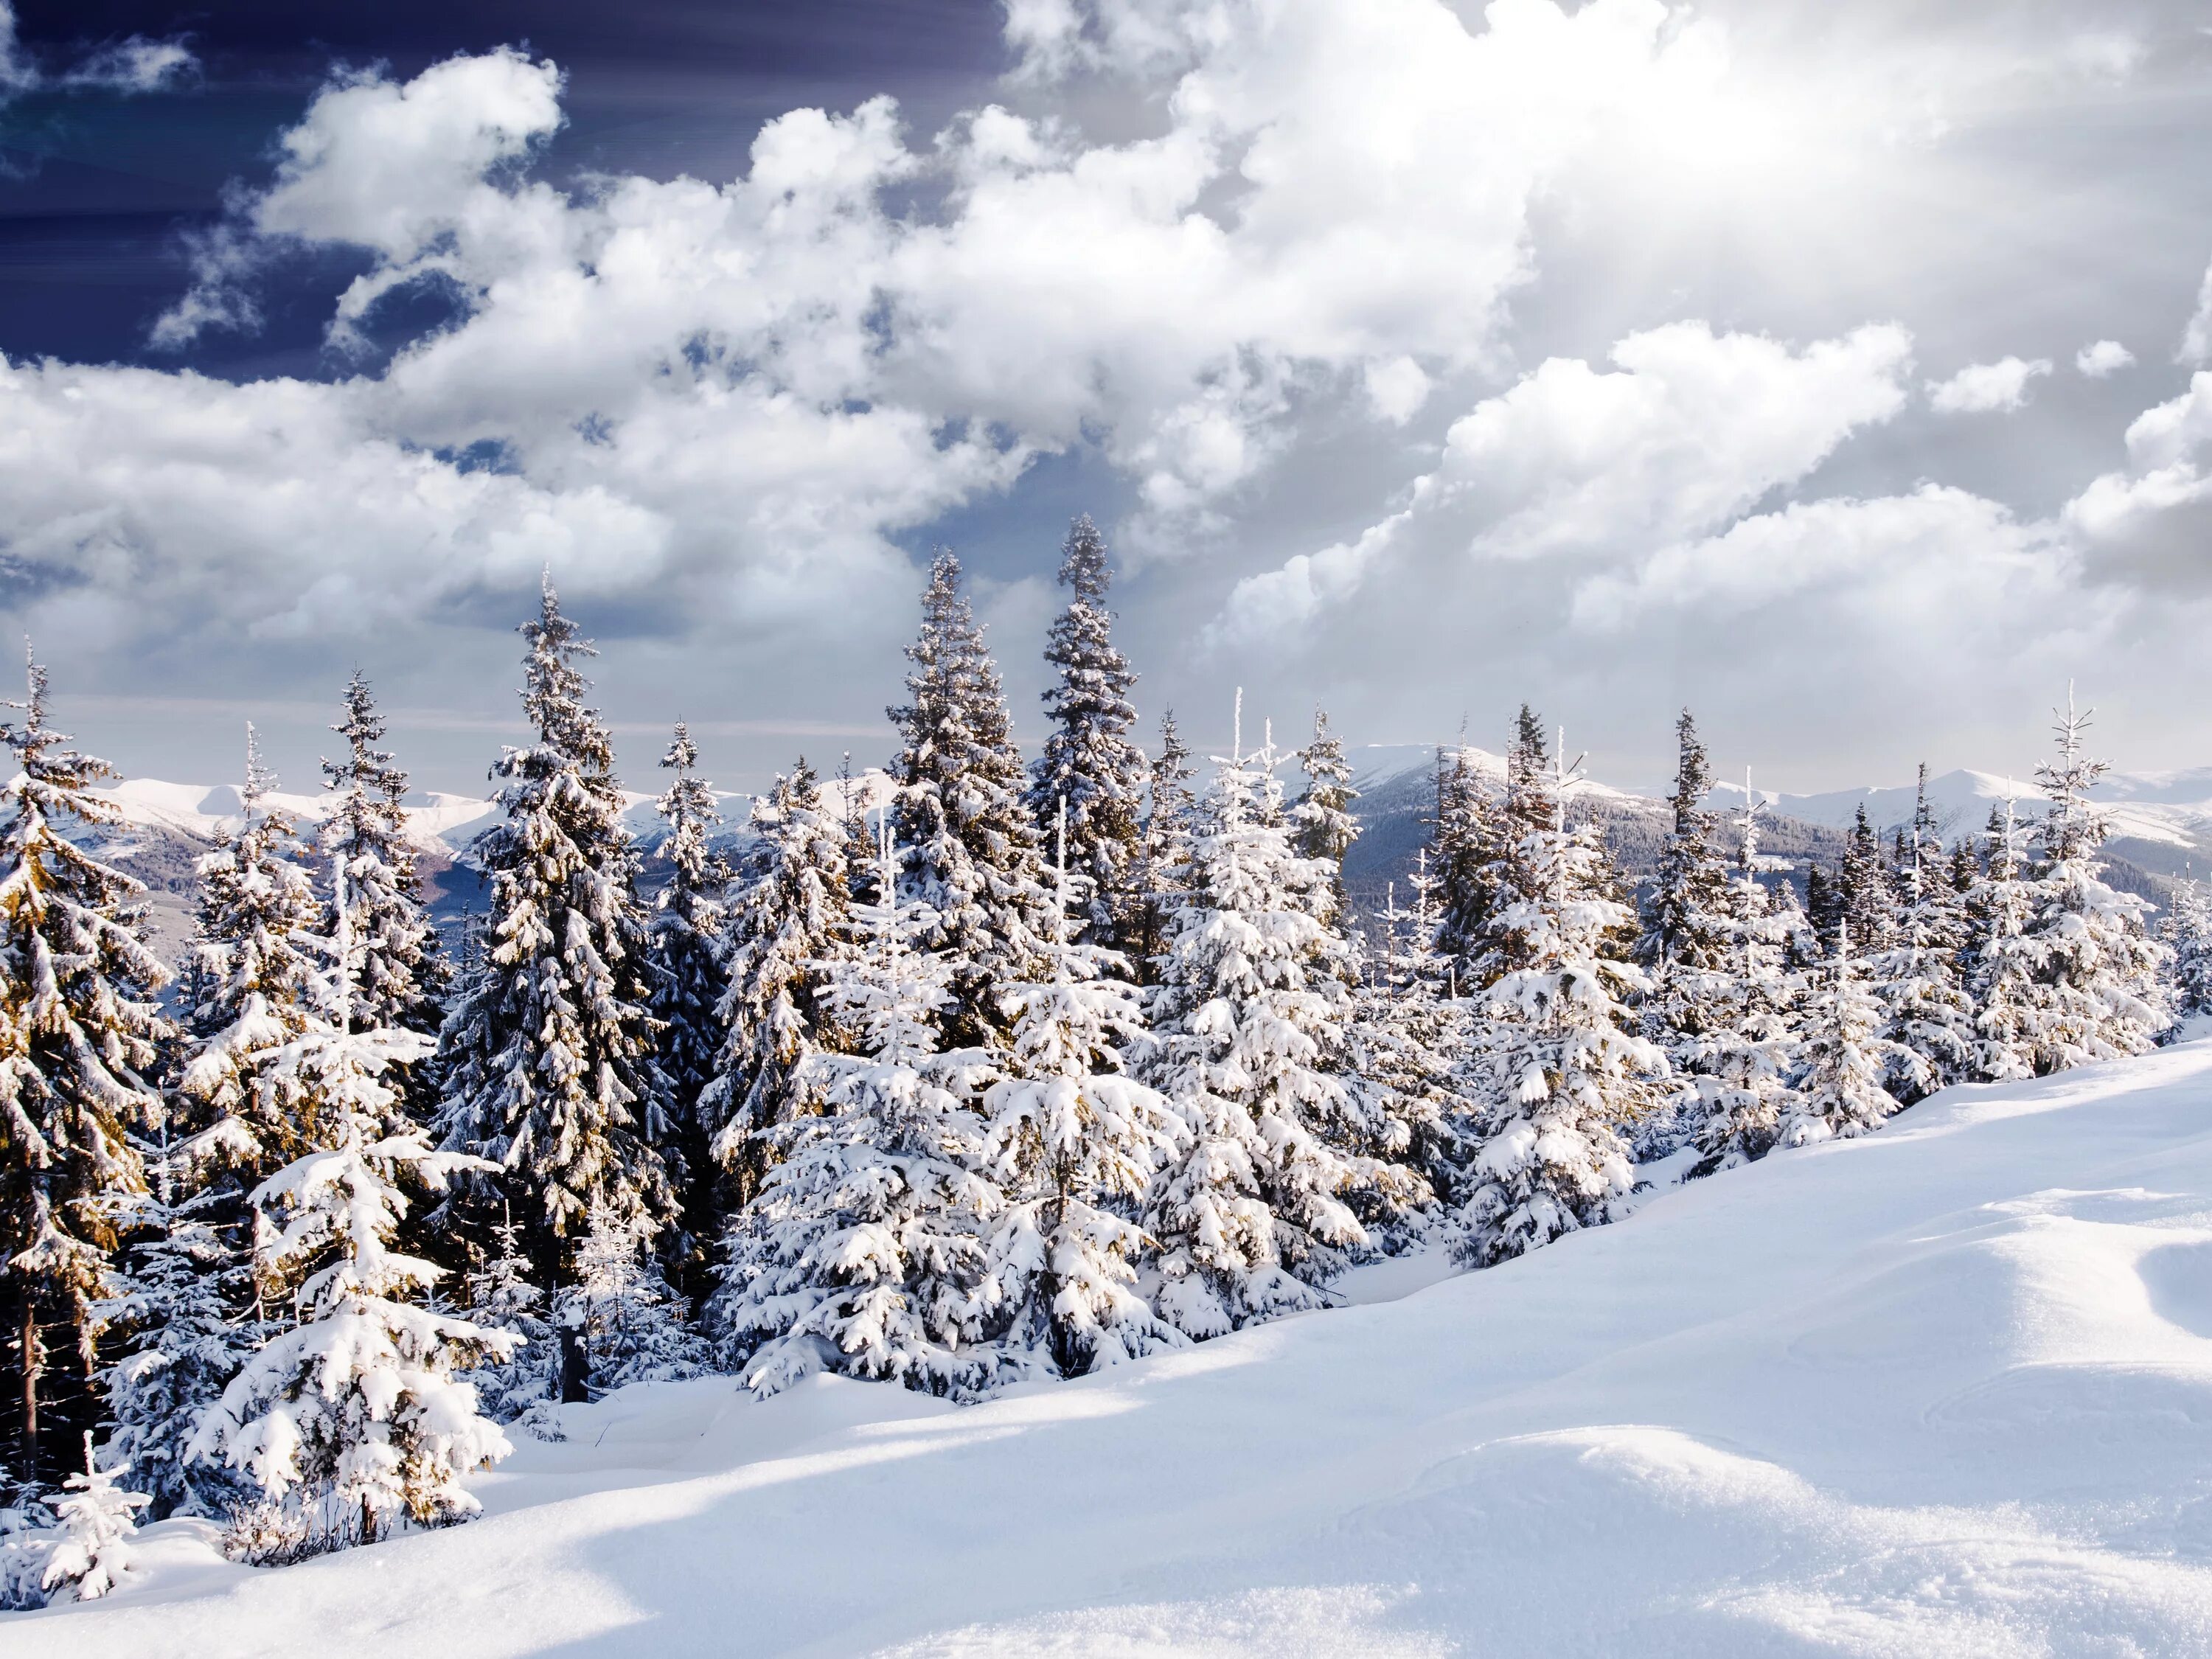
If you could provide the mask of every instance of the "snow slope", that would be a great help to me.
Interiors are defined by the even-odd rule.
[[[955,1411],[886,1387],[823,1380],[762,1405],[720,1380],[637,1389],[575,1413],[567,1444],[529,1447],[481,1486],[490,1512],[477,1523],[278,1571],[215,1564],[181,1522],[156,1529],[149,1582],[101,1604],[0,1620],[0,1650],[58,1659],[368,1651],[441,1655],[899,1654],[2185,1655],[2212,1648],[2212,1047],[2206,1041],[2045,1082],[1948,1091],[1870,1139],[1795,1152],[1653,1198],[1637,1215],[1498,1268],[1252,1332],[1109,1376]]]

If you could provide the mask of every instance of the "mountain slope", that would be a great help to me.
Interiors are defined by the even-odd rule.
[[[2212,1639],[2212,1042],[2042,1082],[1947,1091],[1869,1139],[1792,1153],[1658,1196],[1627,1220],[1395,1301],[1301,1317],[1108,1376],[954,1411],[885,1387],[823,1381],[760,1405],[720,1380],[633,1390],[574,1413],[567,1444],[530,1447],[481,1486],[492,1513],[475,1525],[258,1573],[212,1563],[180,1522],[160,1529],[152,1583],[108,1602],[0,1624],[0,1645],[61,1659],[316,1652],[338,1631],[357,1647],[448,1656],[713,1653],[1944,1655],[2203,1653]]]

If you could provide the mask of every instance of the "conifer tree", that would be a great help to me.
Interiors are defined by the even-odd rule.
[[[1492,920],[1499,904],[1498,885],[1504,848],[1498,805],[1462,744],[1437,753],[1437,799],[1431,870],[1436,884],[1437,917],[1435,948],[1445,962],[1450,994],[1472,994],[1482,983],[1480,966]]]
[[[2036,776],[2051,805],[2038,830],[2037,909],[2027,932],[2041,948],[2039,978],[2043,1012],[2035,1068],[2045,1074],[2081,1064],[2147,1053],[2172,1022],[2162,983],[2163,949],[2148,933],[2148,902],[2106,885],[2098,853],[2110,832],[2106,815],[2091,801],[2089,793],[2110,766],[2085,754],[2083,740],[2089,714],[2075,710],[2069,687],[2069,705],[2057,714],[2057,759],[2038,767]]]
[[[1004,1191],[980,1169],[981,1123],[969,1103],[992,1071],[981,1050],[942,1051],[937,1024],[952,1003],[946,957],[916,948],[936,925],[918,903],[900,893],[887,823],[878,846],[878,901],[854,908],[864,948],[838,963],[823,995],[836,1020],[854,1032],[860,1052],[814,1054],[801,1066],[799,1084],[820,1109],[763,1132],[778,1154],[758,1193],[730,1224],[722,1284],[712,1310],[726,1359],[756,1393],[768,1396],[820,1370],[893,1381],[931,1394],[971,1398],[999,1380],[1001,1358],[988,1337],[998,1297],[987,1280],[986,1232],[1005,1210]]]
[[[254,728],[248,724],[241,828],[200,860],[193,988],[199,995],[186,1016],[191,1038],[178,1085],[185,1119],[195,1133],[177,1151],[180,1167],[221,1182],[226,1170],[245,1185],[299,1153],[310,1134],[296,1099],[256,1085],[260,1057],[308,1029],[319,1014],[323,910],[298,852],[294,820],[268,803],[278,780],[263,765]]]
[[[518,1339],[518,1346],[503,1358],[486,1358],[471,1373],[481,1410],[495,1422],[532,1429],[538,1420],[537,1412],[553,1398],[559,1354],[558,1338],[547,1319],[544,1293],[533,1279],[530,1263],[520,1249],[519,1226],[509,1218],[494,1230],[495,1249],[481,1267],[468,1275],[465,1286],[470,1322],[485,1329],[505,1333]]]
[[[40,1408],[50,1324],[66,1322],[87,1342],[92,1300],[103,1289],[118,1202],[145,1190],[143,1166],[128,1130],[160,1119],[162,1103],[147,1079],[172,1032],[150,999],[169,976],[137,934],[137,881],[103,864],[65,836],[70,827],[116,823],[118,812],[92,789],[112,773],[104,763],[69,748],[70,738],[47,726],[46,670],[27,653],[27,698],[11,706],[21,717],[0,726],[17,775],[0,789],[0,1272],[11,1295],[14,1357],[7,1368],[15,1403],[21,1476],[34,1482],[55,1471],[40,1452]]]
[[[698,752],[686,726],[679,721],[660,765],[676,775],[655,805],[668,829],[658,854],[671,873],[656,900],[647,937],[652,979],[649,1008],[658,1024],[658,1062],[667,1089],[669,1128],[663,1158],[682,1183],[683,1252],[705,1264],[702,1246],[719,1235],[716,1170],[710,1149],[715,1129],[702,1097],[714,1079],[727,1035],[720,1012],[729,986],[719,951],[731,870],[708,839],[720,820],[710,787],[695,774]]]
[[[1048,923],[1036,826],[1023,800],[1024,775],[997,672],[961,587],[959,562],[950,552],[940,552],[933,562],[919,638],[906,652],[913,668],[905,681],[910,703],[888,711],[904,738],[892,770],[897,791],[892,814],[893,834],[908,856],[901,889],[927,918],[923,946],[950,964],[952,1002],[943,1016],[950,1042],[1002,1046],[1006,1033],[1000,993],[1034,971]]]
[[[2186,877],[2176,887],[2169,922],[2172,967],[2174,1012],[2179,1018],[2212,1014],[2212,903],[2208,903],[2203,883]]]
[[[1352,775],[1340,738],[1329,729],[1327,713],[1316,708],[1312,741],[1296,756],[1308,783],[1291,809],[1295,848],[1300,857],[1331,866],[1334,872],[1330,887],[1340,915],[1344,906],[1343,861],[1361,830],[1351,807],[1359,796],[1350,782]]]
[[[1856,949],[1863,954],[1885,949],[1893,937],[1898,906],[1889,866],[1878,834],[1871,822],[1864,802],[1858,805],[1836,878],[1838,920],[1849,928]],[[1832,933],[1826,939],[1832,945]]]
[[[451,976],[434,927],[425,913],[415,849],[408,838],[404,803],[410,780],[380,744],[387,730],[365,678],[356,671],[344,690],[344,719],[331,729],[348,741],[345,756],[322,763],[325,787],[337,799],[322,830],[322,848],[345,866],[356,1020],[367,1030],[387,1026],[434,1036],[442,1019],[441,1003]],[[322,931],[335,937],[335,918],[325,918]]]
[[[1901,1108],[1884,1085],[1885,1074],[1900,1066],[1909,1073],[1926,1064],[1917,1054],[1880,1036],[1881,1008],[1859,977],[1848,918],[1842,924],[1808,1012],[1793,1097],[1782,1123],[1778,1145],[1792,1147],[1870,1133]]]
[[[1815,862],[1808,864],[1805,905],[1809,927],[1803,961],[1809,963],[1831,949],[1844,915],[1844,896],[1838,878]]]
[[[1477,1060],[1488,1090],[1488,1122],[1473,1176],[1474,1189],[1460,1212],[1462,1257],[1479,1266],[1527,1252],[1567,1232],[1605,1220],[1612,1202],[1629,1191],[1633,1179],[1623,1131],[1650,1109],[1668,1072],[1663,1051],[1639,1033],[1624,999],[1649,988],[1642,970],[1614,956],[1612,939],[1631,921],[1632,912],[1616,898],[1606,853],[1593,830],[1568,824],[1565,795],[1580,775],[1560,757],[1547,757],[1541,726],[1524,705],[1509,758],[1508,845],[1501,890],[1507,900],[1490,921],[1487,957],[1502,970],[1483,995],[1490,1028]]]
[[[1182,902],[1187,884],[1195,805],[1189,782],[1195,773],[1170,709],[1162,716],[1160,754],[1151,764],[1139,866],[1132,884],[1137,895],[1137,918],[1130,942],[1130,963],[1141,986],[1156,983],[1158,967],[1168,945],[1175,915]]]
[[[1999,1081],[2033,1076],[2042,1026],[2042,1003],[2039,983],[2044,945],[2027,933],[2036,904],[2035,885],[2027,870],[2028,829],[2019,818],[2016,801],[2010,797],[1990,811],[1981,877],[1967,896],[1966,987],[1974,1014],[1973,1074],[1983,1080]]]
[[[575,661],[594,653],[565,615],[549,578],[543,586],[540,615],[521,628],[527,644],[524,706],[538,742],[507,750],[494,769],[507,819],[477,841],[479,859],[493,881],[484,957],[467,979],[441,1036],[444,1092],[439,1122],[447,1148],[484,1157],[519,1178],[510,1186],[542,1271],[559,1267],[559,1240],[580,1230],[595,1198],[617,1211],[665,1218],[676,1208],[672,1183],[657,1147],[667,1136],[665,1083],[653,1059],[658,1028],[648,1010],[647,939],[635,892],[635,856],[623,826],[608,730],[581,699],[589,688]]]
[[[100,1380],[111,1428],[101,1450],[131,1468],[135,1485],[149,1497],[153,1519],[177,1513],[219,1516],[238,1492],[222,1471],[186,1462],[182,1455],[201,1417],[251,1355],[255,1332],[243,1312],[252,1299],[251,1270],[236,1249],[200,1214],[205,1206],[175,1206],[149,1198],[142,1205],[126,1271],[111,1279],[108,1295],[94,1310],[101,1326],[123,1338],[123,1354],[103,1371]]]
[[[1137,678],[1110,638],[1111,615],[1104,602],[1110,575],[1105,540],[1086,514],[1073,520],[1064,544],[1058,581],[1072,593],[1066,608],[1052,625],[1044,659],[1060,676],[1042,696],[1053,726],[1032,772],[1025,804],[1041,837],[1054,823],[1060,800],[1066,802],[1070,866],[1083,884],[1085,938],[1120,952],[1133,945],[1142,896],[1134,884],[1141,863],[1142,811],[1150,766],[1141,747],[1129,736],[1136,718],[1128,696]]]
[[[1362,1187],[1395,1202],[1412,1200],[1417,1187],[1407,1170],[1338,1148],[1355,1109],[1342,1077],[1349,946],[1327,923],[1334,906],[1328,866],[1297,856],[1285,822],[1273,748],[1243,755],[1240,740],[1218,765],[1193,841],[1190,892],[1178,915],[1161,979],[1148,998],[1154,1036],[1145,1079],[1168,1096],[1189,1127],[1186,1149],[1159,1175],[1146,1200],[1145,1230],[1161,1243],[1159,1311],[1179,1331],[1200,1339],[1321,1302],[1317,1286],[1370,1241],[1348,1200]]]
[[[1729,995],[1726,1025],[1698,1057],[1695,1144],[1699,1156],[1689,1172],[1696,1177],[1763,1158],[1773,1146],[1793,1098],[1789,1085],[1797,1060],[1794,1018],[1802,987],[1787,962],[1792,940],[1806,926],[1794,905],[1795,888],[1783,884],[1784,902],[1776,903],[1761,876],[1784,872],[1789,865],[1759,853],[1759,804],[1747,769],[1743,807],[1735,822],[1736,852],[1728,897],[1730,926]]]
[[[714,1158],[729,1176],[738,1208],[756,1195],[768,1162],[767,1133],[805,1109],[799,1077],[811,1055],[841,1045],[823,994],[833,963],[845,950],[850,918],[845,828],[825,808],[813,773],[802,758],[755,807],[751,824],[757,839],[743,864],[727,913],[721,947],[727,987],[717,1018],[726,1036],[714,1079],[701,1098]]]
[[[483,1360],[507,1358],[518,1339],[415,1305],[408,1293],[432,1286],[446,1270],[390,1248],[409,1204],[395,1183],[403,1173],[434,1191],[463,1170],[491,1171],[487,1160],[431,1150],[427,1132],[405,1121],[390,1074],[428,1053],[427,1038],[391,1027],[354,1030],[342,928],[329,1017],[262,1058],[262,1087],[307,1103],[323,1143],[273,1174],[252,1194],[252,1203],[273,1223],[263,1232],[257,1267],[276,1287],[289,1285],[300,1322],[268,1340],[203,1416],[186,1455],[230,1467],[251,1478],[302,1553],[378,1540],[404,1520],[432,1526],[468,1518],[478,1506],[459,1480],[511,1449],[497,1426],[479,1413],[473,1388],[453,1375]],[[341,875],[335,908],[347,914]]]
[[[1426,849],[1420,849],[1412,882],[1413,906],[1401,912],[1392,883],[1381,918],[1382,948],[1365,959],[1365,973],[1355,989],[1346,1028],[1348,1080],[1358,1128],[1352,1149],[1413,1171],[1429,1188],[1416,1201],[1449,1196],[1471,1151],[1467,1112],[1457,1087],[1466,1037],[1462,1006],[1447,996],[1451,966],[1435,946],[1437,927],[1435,879],[1427,872]],[[1395,1244],[1422,1224],[1400,1204],[1375,1205],[1356,1191],[1352,1200],[1363,1222]]]
[[[1176,1151],[1185,1127],[1161,1095],[1123,1074],[1123,1050],[1143,1036],[1138,995],[1104,950],[1073,941],[1063,920],[1049,947],[1050,977],[1011,989],[1014,1030],[1009,1075],[992,1085],[983,1097],[983,1158],[1010,1200],[990,1238],[994,1278],[1006,1298],[1002,1342],[1012,1374],[1081,1375],[1182,1342],[1139,1293],[1137,1266],[1152,1243],[1117,1210],[1142,1196],[1156,1168]],[[1064,918],[1073,906],[1063,823],[1056,823],[1055,893]]]
[[[1869,963],[1874,991],[1885,1010],[1883,1036],[1919,1059],[1921,1065],[1893,1066],[1886,1081],[1890,1093],[1903,1104],[1911,1104],[1929,1091],[1969,1074],[1974,1039],[1973,1012],[1958,961],[1964,928],[1963,908],[1946,872],[1928,789],[1928,767],[1921,764],[1915,813],[1908,832],[1902,831],[1898,884],[1901,909],[1890,945]]]
[[[591,1388],[601,1394],[635,1382],[677,1380],[698,1375],[707,1366],[707,1347],[685,1323],[683,1303],[664,1277],[652,1254],[653,1223],[638,1213],[618,1214],[602,1201],[594,1206],[577,1254],[575,1283],[562,1294],[557,1311],[560,1323],[582,1331]]]
[[[124,1488],[120,1480],[130,1467],[123,1462],[102,1468],[95,1455],[93,1434],[84,1435],[85,1470],[68,1476],[66,1494],[54,1505],[62,1534],[47,1559],[41,1577],[41,1588],[51,1600],[86,1601],[99,1599],[115,1589],[136,1563],[133,1542],[138,1524],[135,1511],[149,1503],[146,1494]]]
[[[1697,1075],[1711,1069],[1730,1028],[1735,963],[1728,878],[1713,834],[1712,815],[1705,804],[1713,785],[1710,763],[1688,709],[1677,719],[1678,769],[1672,802],[1673,821],[1651,891],[1644,902],[1635,958],[1651,983],[1641,1003],[1644,1032],[1664,1049],[1680,1082],[1668,1109],[1652,1113],[1640,1137],[1639,1151],[1650,1157],[1666,1153],[1685,1133],[1694,1133],[1704,1113]]]

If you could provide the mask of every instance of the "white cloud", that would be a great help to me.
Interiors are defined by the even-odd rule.
[[[2212,361],[2212,264],[2209,264],[2201,283],[2195,309],[2185,329],[2184,337],[2177,353],[2177,361],[2185,363],[2201,364]]]
[[[1944,381],[1929,381],[1925,385],[1930,407],[1941,414],[2011,412],[2024,405],[2030,380],[2052,374],[2054,365],[2048,358],[2028,361],[2010,355],[1995,362],[1971,364]]]
[[[2136,362],[2135,356],[2124,344],[2112,339],[2100,339],[2081,349],[2074,360],[2077,372],[2087,378],[2103,379]]]
[[[1689,321],[1631,336],[1613,348],[1611,373],[1576,359],[1553,359],[1453,424],[1440,466],[1415,482],[1407,506],[1352,541],[1291,558],[1280,568],[1241,580],[1214,630],[1221,640],[1254,643],[1310,621],[1403,558],[1518,560],[1627,556],[1723,525],[1772,489],[1802,479],[1857,427],[1889,419],[1903,407],[1911,341],[1901,328],[1877,325],[1797,350],[1761,336],[1713,333],[1706,324]],[[1425,603],[1439,597],[1430,580],[1419,580]]]
[[[188,47],[179,40],[155,40],[137,34],[100,46],[82,59],[57,73],[46,71],[22,46],[13,0],[0,0],[0,102],[46,86],[69,91],[111,91],[131,95],[171,89],[196,75],[198,63]]]

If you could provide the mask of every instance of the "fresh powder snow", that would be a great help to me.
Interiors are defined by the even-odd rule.
[[[223,1563],[207,1522],[172,1519],[139,1533],[131,1570],[105,1599],[8,1620],[0,1652],[60,1659],[313,1654],[351,1646],[441,1655],[761,1654],[2191,1654],[2212,1649],[2212,1041],[2203,1038],[2040,1080],[1948,1088],[1867,1138],[1809,1146],[1650,1195],[1635,1214],[1492,1269],[1438,1279],[1400,1261],[1353,1271],[1337,1288],[1346,1304],[1115,1369],[957,1408],[895,1386],[819,1376],[763,1401],[726,1376],[634,1386],[561,1412],[564,1442],[532,1442],[473,1482],[483,1518],[277,1571]]]

